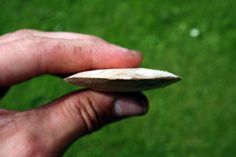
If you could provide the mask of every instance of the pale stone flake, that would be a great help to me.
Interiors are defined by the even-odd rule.
[[[155,88],[159,88],[171,84],[180,80],[180,77],[166,71],[155,70],[151,69],[141,68],[125,68],[121,69],[103,69],[87,71],[78,73],[68,77],[64,79],[66,81],[79,86],[82,86],[100,91],[119,92],[129,92],[140,91]]]

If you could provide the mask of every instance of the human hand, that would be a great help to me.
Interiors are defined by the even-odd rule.
[[[36,109],[20,112],[0,109],[0,157],[49,157],[62,156],[67,147],[74,141],[79,138],[98,129],[107,124],[129,117],[143,114],[147,112],[148,104],[146,97],[140,93],[112,93],[100,92],[89,90],[81,90],[66,95],[48,104]],[[59,75],[75,73],[81,71],[104,68],[116,68],[137,67],[140,63],[142,59],[139,53],[135,51],[128,50],[106,42],[99,38],[93,36],[73,33],[54,32],[54,33],[29,30],[22,30],[2,36],[0,36],[0,96],[4,94],[10,87],[20,82],[25,81],[33,77],[45,74]]]

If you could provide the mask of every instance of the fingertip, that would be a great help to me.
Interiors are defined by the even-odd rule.
[[[117,51],[126,55],[129,55],[131,57],[140,58],[141,60],[142,56],[142,55],[141,51],[137,50],[134,50],[122,47],[117,45],[112,44],[110,45],[114,46],[115,49],[117,49]]]
[[[109,62],[107,63],[111,63],[112,66],[114,66],[114,68],[131,68],[138,67],[141,63],[143,59],[142,53],[140,51],[128,49],[117,45],[111,44],[110,45],[107,50],[108,50],[107,52],[111,55],[108,55],[110,59],[108,60]]]
[[[132,54],[133,54],[136,59],[137,63],[136,62],[137,66],[140,66],[141,62],[142,64],[143,59],[143,55],[141,51],[135,50],[130,50]]]
[[[147,113],[149,106],[148,100],[146,96],[143,94],[139,92],[135,93],[128,93],[128,95],[124,94],[117,98],[116,102],[115,103],[115,107],[114,105],[115,112],[117,116],[125,118],[125,117],[129,117],[143,115]]]

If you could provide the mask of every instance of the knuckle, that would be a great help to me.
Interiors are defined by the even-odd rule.
[[[65,52],[66,48],[67,48],[67,44],[65,44],[62,40],[50,38],[49,40],[49,38],[39,37],[33,37],[32,39],[36,45],[34,46],[43,48],[44,51],[50,55],[51,54],[59,53],[64,52]]]
[[[25,51],[29,52],[29,56],[33,58],[31,59],[34,60],[34,64],[32,64],[33,67],[31,68],[35,68],[34,72],[38,75],[44,73],[45,67],[43,66],[47,65],[45,63],[48,59],[49,58],[44,56],[47,52],[48,48],[48,44],[50,40],[46,38],[41,37],[32,35],[33,36],[23,36],[23,34],[21,39],[14,42],[14,46],[21,51]],[[0,99],[6,93],[7,89],[0,91]],[[1,76],[0,78],[0,83],[1,81]],[[7,49],[8,47],[8,46],[6,47]],[[12,45],[8,45],[10,46]],[[1,86],[0,88],[1,90]]]
[[[61,42],[59,41],[61,40],[50,40],[48,43],[48,52],[53,52],[54,53],[58,52],[62,52],[66,49],[66,45]]]

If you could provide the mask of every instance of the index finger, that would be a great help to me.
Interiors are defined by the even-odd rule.
[[[69,74],[87,70],[95,69],[110,68],[116,68],[137,67],[141,62],[142,58],[139,52],[130,50],[111,44],[104,42],[86,39],[85,40],[81,39],[70,39],[72,40],[56,38],[48,37],[33,36],[22,39],[12,41],[2,45],[0,45],[0,86],[4,86],[7,87],[26,80],[38,75],[47,74]]]

